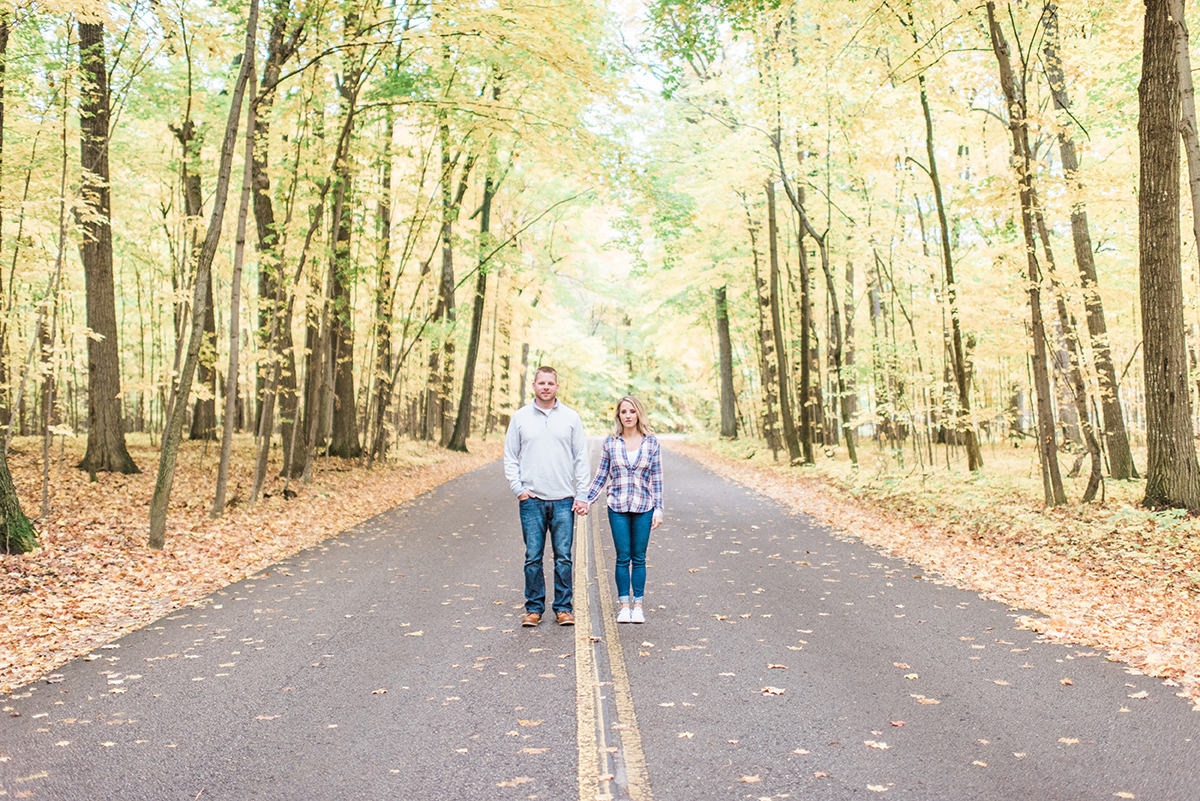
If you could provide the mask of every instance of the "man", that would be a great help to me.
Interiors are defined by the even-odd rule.
[[[557,373],[552,367],[542,366],[537,369],[533,383],[534,400],[515,413],[507,429],[504,450],[505,475],[518,502],[525,547],[525,611],[521,626],[533,627],[539,624],[545,611],[546,591],[542,561],[548,532],[554,557],[554,588],[553,607],[558,625],[573,625],[572,550],[574,514],[587,508],[583,502],[591,479],[586,437],[580,415],[557,400],[558,384]]]

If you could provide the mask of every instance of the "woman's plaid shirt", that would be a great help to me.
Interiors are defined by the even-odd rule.
[[[592,504],[608,482],[608,507],[617,512],[639,513],[662,508],[662,480],[660,443],[653,435],[645,435],[638,450],[631,460],[620,437],[609,435],[603,442],[599,466],[586,498],[587,503]]]

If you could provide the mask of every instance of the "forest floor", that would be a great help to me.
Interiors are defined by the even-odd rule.
[[[985,470],[970,476],[963,463],[933,468],[907,468],[866,440],[860,446],[860,466],[854,469],[841,451],[835,460],[822,456],[815,467],[786,467],[786,452],[777,463],[762,442],[695,439],[678,446],[684,453],[795,510],[912,563],[915,573],[930,571],[929,579],[953,584],[1017,608],[1037,612],[1023,617],[1022,624],[1052,639],[1105,649],[1112,659],[1148,675],[1159,677],[1200,709],[1200,521],[1179,511],[1153,512],[1139,507],[1144,481],[1105,481],[1103,502],[1080,505],[1084,479],[1066,481],[1071,506],[1044,509],[1036,454],[1031,448],[1000,445],[984,450]]]
[[[34,520],[41,547],[26,556],[0,555],[0,692],[7,692],[72,659],[85,654],[176,609],[500,456],[501,438],[471,443],[472,454],[459,454],[417,443],[405,443],[387,460],[367,469],[354,460],[317,459],[310,484],[293,480],[287,488],[298,495],[285,500],[283,480],[272,476],[265,491],[269,495],[249,510],[244,500],[252,483],[253,441],[249,436],[235,438],[227,513],[215,520],[209,517],[220,445],[186,441],[181,449],[172,493],[165,548],[158,552],[147,548],[149,509],[157,466],[157,449],[148,436],[128,436],[129,451],[143,473],[126,476],[100,473],[92,483],[87,473],[74,468],[83,454],[84,439],[55,442],[49,474],[49,512],[41,519],[42,478],[41,439],[16,438],[8,460],[24,513]]]

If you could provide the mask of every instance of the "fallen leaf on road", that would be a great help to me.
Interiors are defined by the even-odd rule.
[[[787,665],[777,664],[768,664],[768,669],[788,669]]]
[[[871,748],[881,750],[887,750],[891,748],[886,742],[869,740],[864,742],[864,744]]]
[[[782,695],[787,691],[784,689],[771,686],[766,686],[761,689],[761,692],[765,695]]]
[[[1063,744],[1072,745],[1079,744],[1080,740],[1076,738],[1068,738],[1064,737],[1058,739],[1058,742]]]
[[[694,733],[685,731],[686,732],[679,732],[676,738],[683,738],[690,739],[694,738]]]
[[[533,778],[521,776],[508,781],[498,782],[496,786],[501,787],[515,787],[527,783],[532,782]]]
[[[1127,697],[1134,699],[1144,699],[1148,697],[1148,691],[1141,691],[1136,693],[1131,694]]]
[[[867,789],[871,791],[880,793],[887,792],[888,788],[883,785],[868,785]]]
[[[756,775],[743,775],[739,780],[740,782],[747,783],[757,783],[761,781],[760,776]]]
[[[1074,682],[1069,678],[1064,678],[1060,680],[1060,684],[1067,686],[1073,686]]]
[[[902,727],[906,725],[905,721],[899,720],[901,721],[892,721],[891,724],[894,727]]]
[[[388,692],[386,688],[380,688],[373,691],[372,690],[372,694],[376,695],[385,694]]]
[[[543,723],[542,718],[537,720],[518,720],[519,726],[537,726]]]

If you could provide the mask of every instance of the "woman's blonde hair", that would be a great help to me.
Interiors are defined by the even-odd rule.
[[[614,409],[614,425],[611,434],[618,437],[622,435],[624,428],[620,418],[620,408],[623,403],[627,402],[631,403],[637,414],[637,428],[640,433],[645,436],[653,433],[649,425],[645,409],[643,405],[639,400],[632,396],[626,395],[619,399]]]

